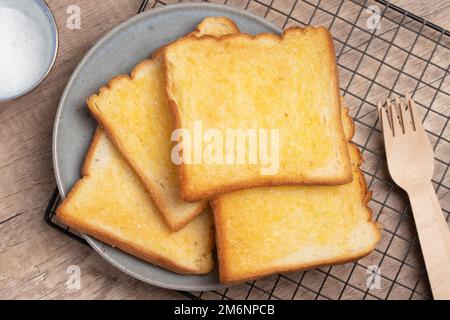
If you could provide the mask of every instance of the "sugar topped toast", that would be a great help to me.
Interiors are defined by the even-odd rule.
[[[212,250],[214,246],[214,231],[211,210],[198,205],[196,210],[205,210],[199,215],[185,212],[185,217],[169,213],[163,217],[154,202],[148,195],[148,185],[144,184],[145,179],[139,177],[108,137],[103,129],[98,128],[86,157],[82,170],[82,176],[57,211],[57,217],[67,225],[133,255],[178,273],[201,274],[208,273],[213,266]],[[148,105],[149,99],[158,99],[155,104],[157,108],[156,116],[162,117],[162,124],[152,123],[155,137],[163,133],[156,130],[168,130],[171,117],[170,111],[165,109],[164,90],[147,91],[137,87],[154,86],[161,89],[160,74],[160,60],[145,60],[136,67],[131,77],[121,76],[110,82],[110,87],[103,87],[99,94],[110,95],[113,90],[132,90],[133,95],[137,92],[140,97],[133,101],[141,101],[144,107]],[[204,19],[194,33],[200,36],[208,31],[220,34],[237,31],[236,27],[232,21],[225,18],[218,17]],[[139,141],[139,135],[145,139],[139,142],[137,156],[146,152],[141,149],[147,140],[143,132],[138,130],[132,136]],[[135,106],[134,113],[145,112],[145,117],[149,117],[152,110]],[[139,119],[131,118],[132,124],[125,124],[126,128],[139,128]],[[103,119],[103,115],[94,106],[93,113],[97,120]],[[101,100],[101,96],[94,96],[89,99],[90,104]],[[156,145],[162,155],[165,150],[162,141]],[[162,164],[168,172],[168,162]],[[148,129],[148,124],[140,123],[143,127]],[[183,226],[182,230],[176,232],[172,231]],[[125,142],[124,150],[129,145]],[[165,170],[159,172],[162,176]]]
[[[271,34],[262,34],[254,37],[243,33],[227,35],[217,38],[207,36],[182,38],[164,49],[166,76],[166,88],[178,129],[194,132],[197,123],[201,124],[203,130],[217,130],[224,138],[228,129],[279,130],[279,158],[277,171],[272,174],[261,174],[262,163],[228,163],[200,161],[186,161],[179,166],[182,198],[188,201],[214,198],[225,192],[253,187],[280,185],[340,185],[352,181],[352,170],[348,150],[340,116],[340,99],[335,54],[331,36],[325,28],[306,27],[305,29],[295,28],[286,30],[281,37]]]
[[[173,116],[169,108],[164,85],[165,81],[160,48],[155,54],[153,59],[143,61],[134,68],[130,76],[126,75],[119,76],[110,81],[108,85],[100,89],[98,94],[91,96],[87,102],[92,115],[105,130],[110,139],[141,179],[172,230],[180,230],[207,206],[207,202],[203,201],[192,203],[183,201],[180,194],[178,171],[171,159],[171,151],[172,145],[171,138],[174,122]],[[219,36],[239,31],[232,20],[221,17],[211,17],[203,20],[191,36],[201,36],[206,34]]]
[[[212,215],[209,209],[197,217],[184,228],[177,232],[172,232],[151,199],[141,181],[109,140],[102,129],[97,129],[83,167],[82,176],[57,211],[57,218],[74,229],[92,236],[106,243],[114,246],[130,254],[178,273],[189,274],[201,274],[208,273],[213,267],[214,228]]]
[[[220,274],[221,281],[225,283],[234,283],[278,273],[308,269],[325,265],[342,263],[355,260],[368,254],[374,249],[380,238],[379,226],[372,221],[372,213],[367,204],[371,196],[360,168],[362,157],[357,147],[348,141],[348,147],[352,163],[354,179],[350,184],[335,186],[269,187],[243,190],[220,196],[212,202],[214,212]],[[343,110],[342,119],[346,136],[350,140],[354,132],[353,122],[347,115],[347,110]]]

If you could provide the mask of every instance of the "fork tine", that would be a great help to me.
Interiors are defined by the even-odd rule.
[[[400,101],[400,108],[402,112],[404,133],[407,134],[412,132],[415,131],[415,128],[413,116],[411,111],[411,107],[409,107],[409,102],[408,100],[404,101],[402,98]]]
[[[398,96],[397,96],[395,100],[396,102],[396,111],[398,111],[400,123],[402,130],[403,134],[407,133],[406,132],[405,125],[405,119],[406,115],[404,111],[403,103]]]
[[[390,123],[389,123],[387,118],[386,111],[381,102],[378,101],[378,111],[379,119],[380,119],[384,135],[385,134],[391,134],[392,132],[391,133]]]
[[[385,146],[386,150],[390,149],[392,144],[393,134],[386,111],[381,102],[378,102],[378,109],[379,117],[381,120],[384,139]]]
[[[406,99],[409,107],[410,114],[412,119],[414,130],[415,131],[420,130],[424,130],[422,124],[422,119],[419,114],[417,108],[413,99],[412,99],[410,94],[406,93],[405,96]]]
[[[392,105],[390,100],[388,98],[387,103],[387,105],[390,119],[392,128],[393,134],[394,137],[398,136],[402,131],[401,124],[400,126],[399,118],[397,114],[397,109],[396,105]]]

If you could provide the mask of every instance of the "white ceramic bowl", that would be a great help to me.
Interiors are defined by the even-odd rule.
[[[56,59],[58,48],[58,35],[57,26],[53,15],[46,3],[42,0],[0,0],[0,8],[4,8],[13,9],[25,14],[35,25],[37,31],[45,43],[44,49],[42,52],[42,59],[38,66],[39,70],[33,75],[33,79],[25,86],[5,95],[0,93],[0,103],[13,100],[27,94],[37,87],[46,77],[52,68]]]

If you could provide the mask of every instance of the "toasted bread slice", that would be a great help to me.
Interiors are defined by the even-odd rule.
[[[354,180],[350,184],[338,186],[318,186],[258,188],[239,191],[222,196],[212,202],[214,212],[219,262],[220,278],[223,283],[241,282],[275,273],[295,271],[356,260],[373,251],[380,238],[380,232],[377,224],[372,221],[372,213],[367,204],[371,196],[360,168],[362,157],[357,147],[349,141],[348,146],[353,167]],[[345,132],[350,140],[354,131],[353,121],[348,117],[346,108],[342,113]]]
[[[340,115],[340,103],[337,68],[332,39],[326,28],[288,28],[281,37],[270,34],[262,34],[254,37],[244,34],[234,34],[216,38],[206,36],[200,37],[186,37],[168,46],[164,51],[166,71],[166,89],[176,118],[177,128],[184,129],[194,137],[196,124],[200,123],[204,132],[208,130],[218,130],[224,138],[230,128],[279,130],[279,153],[278,170],[274,173],[262,173],[262,168],[266,166],[260,157],[257,164],[249,162],[230,164],[184,159],[185,163],[180,165],[181,190],[183,199],[190,201],[213,198],[222,193],[251,187],[281,185],[336,185],[348,183],[352,180],[352,170]]]
[[[239,33],[239,29],[235,22],[230,19],[226,17],[207,17],[198,25],[195,31],[191,33],[191,36],[200,37],[206,35],[218,37],[230,34]]]
[[[144,61],[135,67],[130,76],[125,75],[114,78],[107,86],[100,89],[99,93],[90,97],[87,102],[91,113],[105,130],[108,136],[114,144],[141,179],[172,230],[180,230],[196,216],[207,206],[207,202],[188,203],[182,200],[180,193],[178,174],[177,168],[171,159],[171,135],[173,131],[174,120],[167,101],[163,66],[159,49],[153,59]],[[239,31],[234,23],[227,18],[207,18],[199,24],[192,36],[200,36],[204,34],[221,35]]]
[[[207,273],[213,268],[213,258],[212,251],[214,243],[213,218],[209,209],[197,217],[183,229],[174,233],[167,225],[140,180],[109,140],[102,129],[97,129],[82,170],[83,178],[78,181],[61,206],[57,209],[57,217],[67,225],[79,231],[90,235],[108,244],[115,246],[128,253],[178,273],[189,274],[202,274]]]

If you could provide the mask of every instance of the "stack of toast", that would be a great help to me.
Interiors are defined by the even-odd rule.
[[[281,35],[265,34],[251,36],[240,32],[235,22],[223,17],[210,17],[202,21],[195,31],[155,52],[151,58],[140,63],[130,74],[116,77],[87,100],[89,109],[99,124],[82,169],[82,176],[58,210],[56,215],[69,226],[149,262],[178,273],[189,274],[206,274],[214,267],[213,251],[217,246],[220,280],[224,283],[235,283],[276,273],[295,271],[354,260],[372,252],[380,238],[379,226],[372,221],[372,214],[367,204],[371,196],[360,168],[362,160],[359,150],[350,142],[354,133],[354,125],[339,94],[338,76],[332,39],[328,31],[322,27],[290,28]],[[219,137],[228,137],[230,129],[259,133],[276,129],[276,135],[258,136],[246,135],[241,142],[245,145],[255,138],[257,148],[248,150],[242,157]],[[199,149],[205,141],[215,141],[214,148]],[[276,150],[276,161],[265,161],[272,150]],[[206,134],[200,144],[194,139],[199,131]],[[264,141],[272,148],[259,148]],[[193,133],[193,138],[178,133]]]

